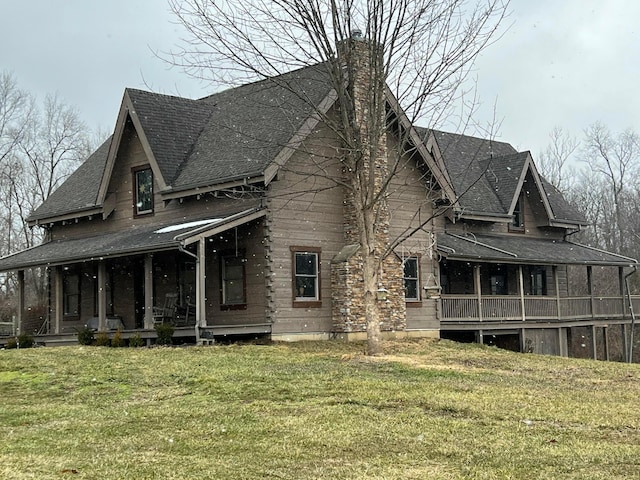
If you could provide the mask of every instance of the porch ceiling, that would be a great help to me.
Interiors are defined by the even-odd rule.
[[[185,239],[196,235],[210,236],[263,216],[265,211],[259,207],[239,212],[180,223],[174,222],[141,227],[134,227],[129,230],[82,238],[68,239],[52,241],[5,257],[0,258],[0,271],[8,271],[41,266],[49,266],[95,260],[103,258],[114,257],[167,250],[178,249]]]
[[[545,239],[521,237],[514,235],[510,236],[466,235],[460,235],[449,233],[443,233],[438,236],[438,251],[446,258],[454,260],[479,260],[496,263],[559,264],[602,265],[629,266],[638,262],[634,259],[571,242]]]

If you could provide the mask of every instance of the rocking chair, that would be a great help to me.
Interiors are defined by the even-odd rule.
[[[164,306],[160,307],[153,307],[153,320],[154,324],[169,323],[173,323],[175,319],[176,315],[177,300],[178,296],[177,293],[167,293],[165,296]]]

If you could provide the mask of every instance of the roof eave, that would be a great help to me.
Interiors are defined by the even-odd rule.
[[[33,227],[38,226],[71,220],[77,220],[95,215],[99,215],[103,213],[103,206],[91,206],[87,208],[52,216],[45,216],[36,218],[30,217],[26,220],[29,227]]]
[[[259,184],[265,181],[264,173],[260,172],[251,174],[225,178],[214,184],[203,185],[199,184],[193,184],[179,187],[179,188],[174,187],[170,189],[160,192],[162,199],[167,202],[171,200],[200,195],[213,192],[246,185]]]

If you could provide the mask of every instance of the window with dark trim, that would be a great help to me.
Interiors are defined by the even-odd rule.
[[[135,168],[133,169],[134,185],[134,216],[152,214],[154,210],[153,195],[153,173],[150,167]]]
[[[320,264],[320,249],[313,247],[291,247],[292,259],[293,307],[313,307],[321,305],[319,268]]]
[[[512,221],[509,227],[509,231],[523,232],[525,229],[524,219],[523,204],[523,195],[521,194],[518,199],[514,208]]]
[[[66,317],[80,317],[80,293],[81,295],[80,280],[81,276],[75,271],[71,270],[65,270],[63,274],[63,315]]]
[[[246,260],[243,255],[239,256],[233,255],[223,255],[221,258],[221,309],[239,309],[246,308],[246,283],[245,266]]]
[[[405,295],[405,302],[420,302],[420,291],[419,268],[419,261],[418,257],[409,257],[404,259],[403,264],[403,276]]]
[[[547,295],[546,274],[546,270],[542,267],[530,267],[529,271],[530,281],[529,295],[538,295],[540,296]]]

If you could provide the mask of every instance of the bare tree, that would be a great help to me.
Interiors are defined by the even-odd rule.
[[[182,49],[170,59],[192,75],[220,84],[237,85],[253,80],[277,80],[279,74],[299,68],[324,63],[335,98],[335,111],[315,110],[321,121],[331,129],[340,141],[339,156],[342,174],[332,179],[345,190],[348,207],[352,209],[355,225],[351,239],[360,245],[364,285],[364,305],[369,354],[381,353],[380,311],[376,298],[383,263],[388,253],[390,241],[384,227],[387,223],[389,186],[407,154],[408,125],[420,119],[434,126],[448,113],[462,94],[461,87],[478,54],[494,40],[506,11],[506,1],[492,0],[470,5],[465,0],[272,0],[236,1],[170,0],[171,9],[188,34]],[[385,137],[392,120],[400,137],[397,152],[387,149]],[[403,109],[391,117],[387,105],[390,95]]]
[[[583,155],[591,170],[606,181],[608,187],[607,192],[612,204],[612,212],[615,226],[610,232],[613,238],[611,247],[616,251],[623,253],[629,252],[629,237],[625,233],[625,218],[627,190],[635,181],[640,167],[640,138],[636,133],[629,129],[614,137],[602,123],[595,123],[586,129]]]
[[[0,77],[0,226],[0,256],[38,244],[42,239],[40,229],[29,229],[25,220],[31,212],[45,200],[91,151],[96,143],[85,124],[81,122],[77,112],[54,96],[47,96],[40,107],[37,103],[35,97],[19,88],[13,76],[4,72]],[[36,273],[29,278],[36,294],[43,294],[42,280]],[[10,291],[11,276],[3,276],[0,290]]]
[[[580,144],[578,140],[560,127],[556,125],[549,134],[550,142],[544,151],[539,154],[537,165],[544,177],[555,187],[560,191],[564,193],[571,188],[571,182],[575,177],[576,169],[569,163]]]

